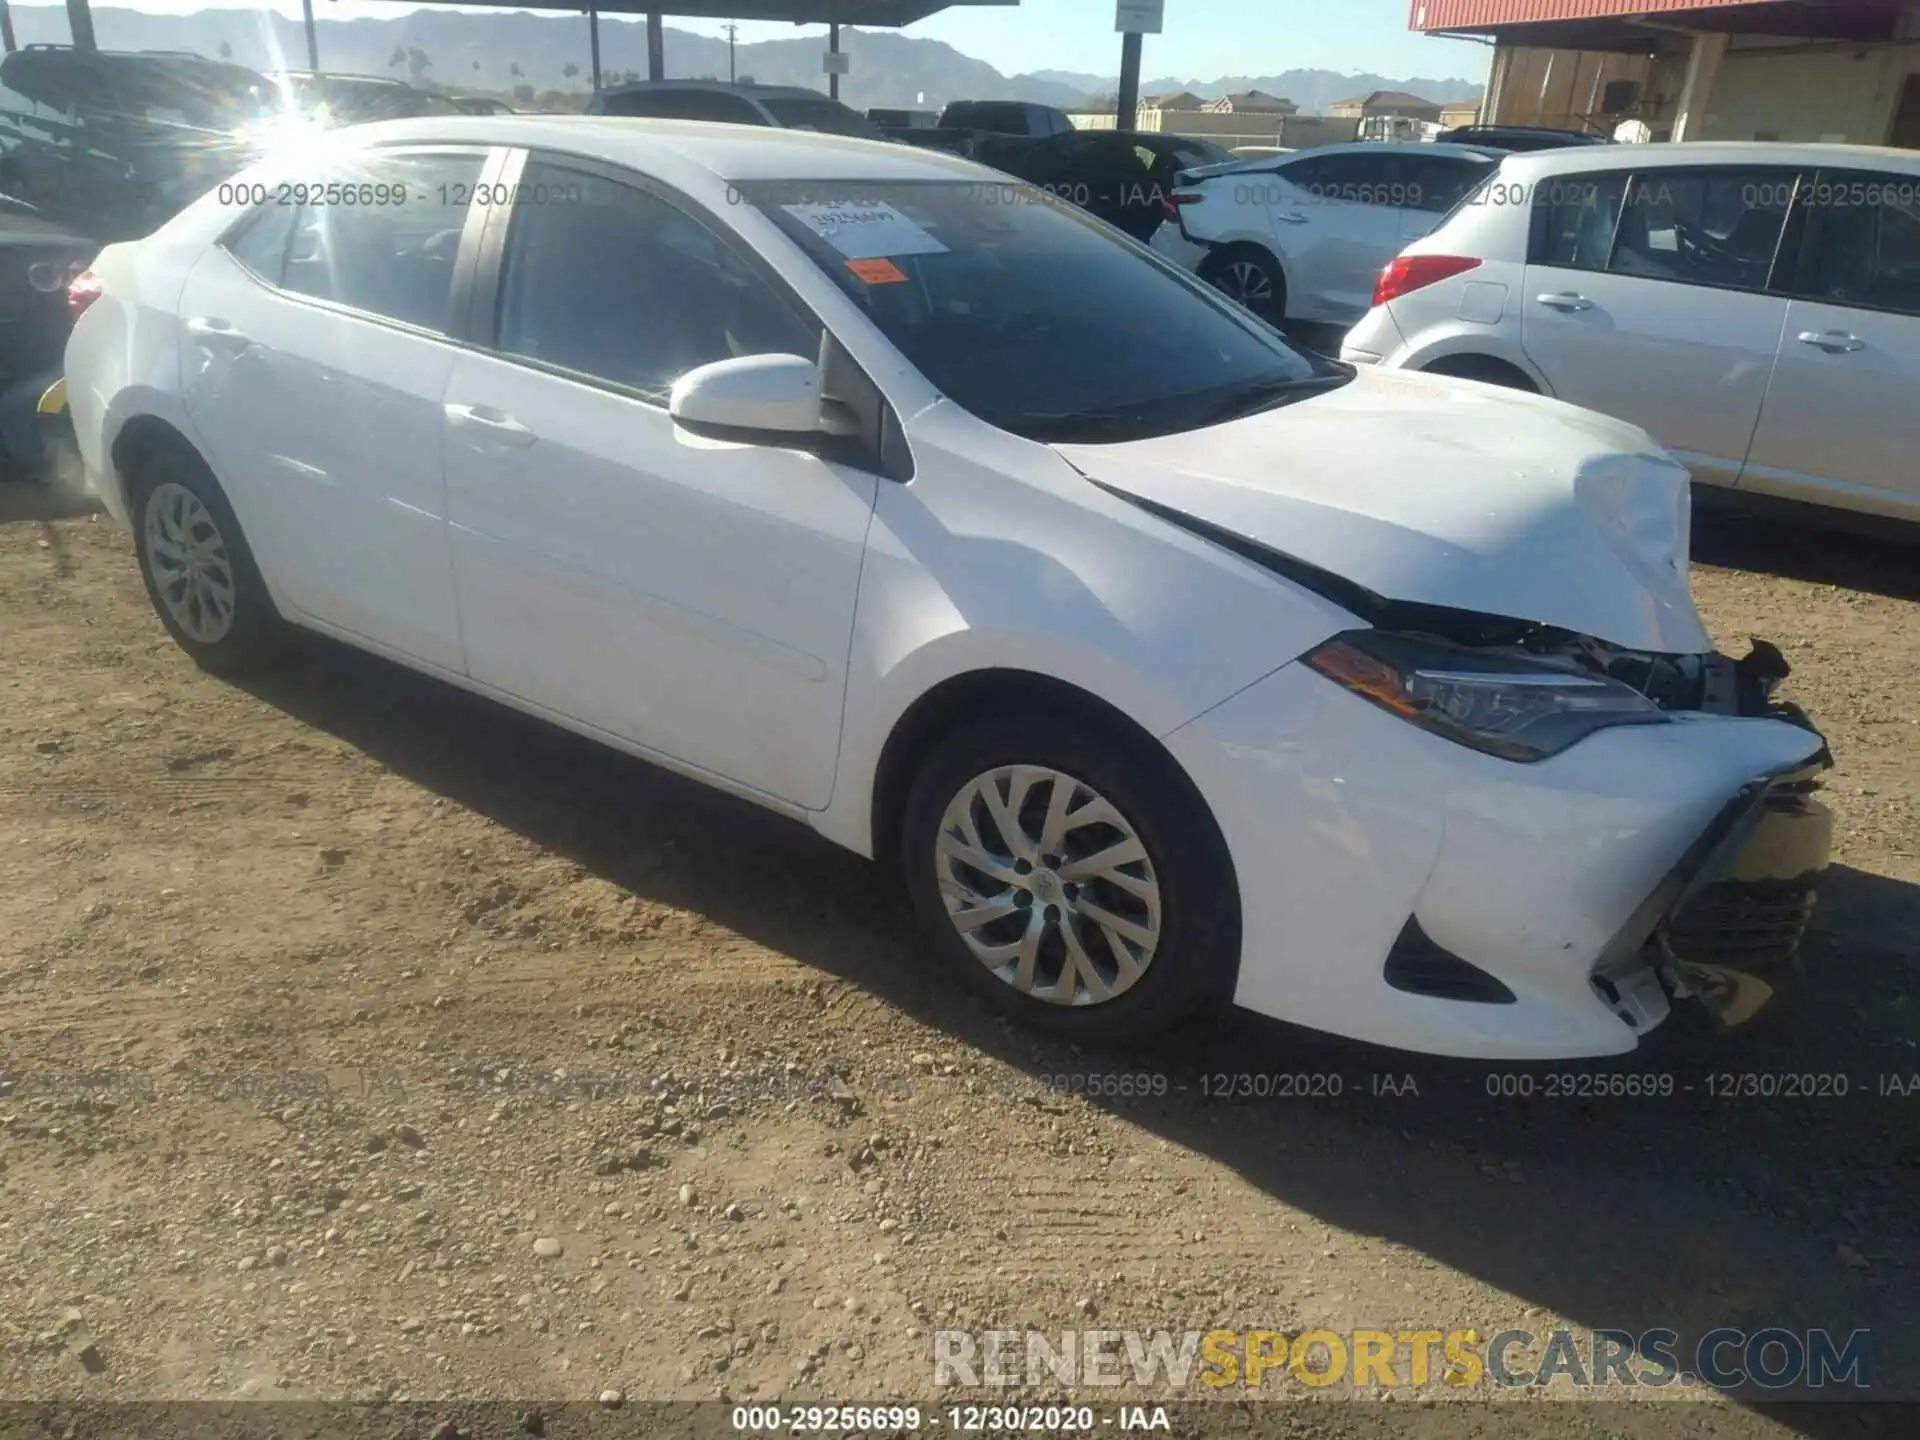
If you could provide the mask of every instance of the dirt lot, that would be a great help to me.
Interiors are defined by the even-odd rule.
[[[1725,646],[1762,634],[1780,642],[1832,740],[1839,856],[1807,961],[1816,982],[1783,1021],[1736,1043],[1669,1036],[1641,1069],[1674,1072],[1687,1092],[1668,1100],[1493,1100],[1484,1068],[1411,1062],[1240,1018],[1197,1028],[1146,1054],[1082,1053],[1007,1030],[919,964],[906,914],[891,886],[870,866],[771,818],[385,665],[322,645],[300,665],[237,689],[202,675],[166,639],[135,579],[129,542],[104,516],[43,519],[14,489],[0,525],[0,1397],[207,1398],[931,1397],[930,1331],[1029,1328],[1671,1327],[1689,1337],[1717,1325],[1873,1330],[1876,1393],[1920,1397],[1920,1102],[1876,1093],[1883,1076],[1920,1076],[1920,557],[1838,538],[1741,526],[1704,531],[1702,606]],[[1525,1407],[1527,1435],[1861,1433],[1862,1413],[1707,1404]],[[1702,1092],[1709,1071],[1841,1073],[1845,1099],[1714,1100]],[[1219,1072],[1337,1072],[1341,1099],[1209,1100]],[[1090,1100],[1050,1093],[1043,1078],[1140,1074],[1166,1093]],[[1311,1433],[1357,1432],[1407,1406],[1314,1406]],[[1369,1076],[1412,1074],[1419,1094],[1375,1097]]]

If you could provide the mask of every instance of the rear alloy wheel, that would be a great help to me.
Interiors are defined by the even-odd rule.
[[[1263,318],[1276,322],[1285,316],[1285,282],[1275,261],[1253,246],[1232,246],[1210,257],[1201,275],[1218,290]]]
[[[167,446],[144,458],[129,487],[140,571],[152,604],[174,640],[201,666],[217,673],[238,673],[275,659],[283,648],[284,628],[258,571],[237,520],[218,485],[195,456]]]
[[[1237,908],[1223,843],[1196,796],[1168,762],[1145,764],[1127,747],[1055,720],[985,722],[956,733],[924,765],[909,797],[902,837],[907,880],[923,925],[966,982],[998,1008],[1034,1024],[1095,1039],[1127,1039],[1170,1024],[1208,1002],[1225,998],[1237,957]]]

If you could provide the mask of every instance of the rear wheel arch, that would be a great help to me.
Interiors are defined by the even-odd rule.
[[[1538,394],[1545,393],[1539,383],[1521,367],[1509,361],[1485,354],[1464,353],[1442,356],[1420,367],[1424,373],[1474,380],[1507,388]]]

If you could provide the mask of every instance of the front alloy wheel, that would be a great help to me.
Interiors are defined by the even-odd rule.
[[[941,823],[933,862],[949,919],[962,942],[991,974],[1020,994],[1051,1005],[1082,1006],[1108,1003],[1140,983],[1153,963],[1161,940],[1161,890],[1151,858],[1135,827],[1120,810],[1083,780],[1044,766],[1006,766],[976,776],[950,801]]]
[[[951,974],[994,1008],[1024,1022],[1095,1043],[1137,1040],[1231,998],[1239,961],[1240,923],[1235,866],[1219,829],[1193,783],[1154,740],[1102,716],[1018,713],[969,721],[942,738],[918,764],[900,814],[896,853],[919,923]]]

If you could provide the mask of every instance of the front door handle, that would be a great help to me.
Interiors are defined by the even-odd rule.
[[[452,428],[471,431],[483,435],[492,442],[514,448],[525,448],[535,443],[535,433],[506,414],[490,407],[448,403],[442,408]]]
[[[251,342],[247,336],[223,319],[202,316],[189,318],[186,324],[188,333],[198,345],[206,349],[229,354],[237,354],[249,348]]]
[[[1555,294],[1542,294],[1537,297],[1537,303],[1566,312],[1575,312],[1591,310],[1594,302],[1578,293],[1564,292]]]
[[[1807,331],[1799,334],[1798,339],[1799,343],[1818,347],[1830,353],[1848,353],[1857,352],[1865,348],[1865,342],[1853,334],[1838,331],[1820,332]]]
[[[1296,212],[1278,214],[1276,218],[1279,222],[1291,225],[1302,225],[1310,223],[1310,217]]]

